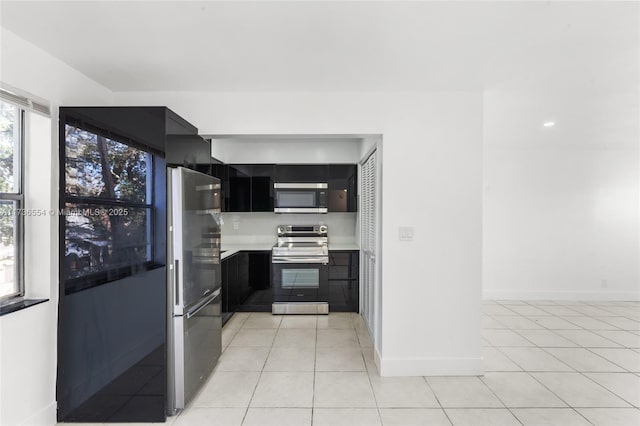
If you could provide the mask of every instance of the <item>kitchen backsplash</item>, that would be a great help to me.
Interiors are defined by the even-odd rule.
[[[329,228],[329,243],[340,244],[350,244],[355,242],[357,237],[357,213],[300,214],[248,213],[229,213],[222,213],[223,223],[221,229],[223,244],[274,244],[276,240],[276,226],[281,225],[305,225],[326,224]],[[238,225],[234,230],[234,223]]]

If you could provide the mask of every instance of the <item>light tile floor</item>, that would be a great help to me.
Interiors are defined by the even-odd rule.
[[[396,425],[498,426],[503,425],[538,426],[551,425],[640,426],[640,303],[624,302],[484,301],[483,320],[485,375],[480,377],[379,377],[373,359],[373,349],[363,321],[358,315],[334,313],[326,317],[276,317],[262,313],[237,313],[223,329],[223,354],[213,375],[187,410],[166,422],[175,426],[222,425],[226,426],[271,425],[287,426]]]

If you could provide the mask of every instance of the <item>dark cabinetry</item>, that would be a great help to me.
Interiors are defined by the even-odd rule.
[[[216,165],[214,172],[215,176],[225,180],[223,187],[225,202],[225,211],[236,212],[273,212],[273,186],[275,165],[228,165],[224,166]]]
[[[274,208],[274,177],[276,166],[274,165],[253,165],[251,172],[251,211],[256,212],[273,212]]]
[[[235,164],[226,165],[218,164],[211,164],[211,174],[221,179],[224,199],[223,210],[230,212],[273,212],[274,206],[274,192],[273,183],[278,182],[327,182],[329,186],[329,199],[328,208],[329,212],[357,212],[357,165],[353,164],[336,165],[318,164],[311,165]]]
[[[357,212],[357,165],[328,165],[328,186],[329,191],[328,208],[329,212]]]
[[[326,182],[328,178],[328,169],[327,165],[321,164],[309,164],[305,165],[276,165],[276,181],[281,182]]]
[[[250,172],[251,166],[233,165],[235,166],[228,166],[228,191],[224,195],[227,201],[228,211],[233,212],[247,212],[251,211],[251,179]]]
[[[207,174],[211,174],[211,151],[210,142],[197,135],[167,135],[166,158],[167,165],[183,166]]]
[[[121,269],[106,263],[95,271],[96,275],[66,279],[72,273],[64,255],[68,250],[64,236],[70,229],[64,217],[60,216],[60,273],[57,348],[58,373],[56,386],[57,420],[67,422],[97,423],[114,422],[164,422],[166,418],[167,384],[167,317],[166,270],[165,266],[167,241],[166,230],[166,165],[180,165],[209,172],[211,167],[210,143],[198,136],[198,129],[166,107],[63,107],[59,109],[60,168],[60,209],[75,195],[66,192],[67,176],[65,166],[68,154],[66,140],[67,125],[82,129],[99,137],[104,137],[153,154],[153,167],[145,172],[146,177],[153,177],[152,196],[147,199],[153,226],[145,234],[153,255],[151,268],[137,264]],[[92,225],[75,237],[94,247]],[[138,244],[123,234],[121,245]]]
[[[227,320],[231,313],[241,311],[270,311],[272,302],[270,269],[271,265],[271,253],[267,251],[241,251],[222,260],[222,298],[223,320]]]
[[[329,256],[329,307],[332,312],[359,312],[359,251],[330,251]]]

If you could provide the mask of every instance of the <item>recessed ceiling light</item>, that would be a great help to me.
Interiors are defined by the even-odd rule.
[[[543,123],[543,126],[546,127],[553,127],[555,124],[555,122],[551,121],[550,121]]]

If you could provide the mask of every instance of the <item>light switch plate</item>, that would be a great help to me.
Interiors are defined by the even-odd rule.
[[[402,241],[413,241],[414,235],[414,227],[402,226],[400,227],[399,228],[399,239]]]

